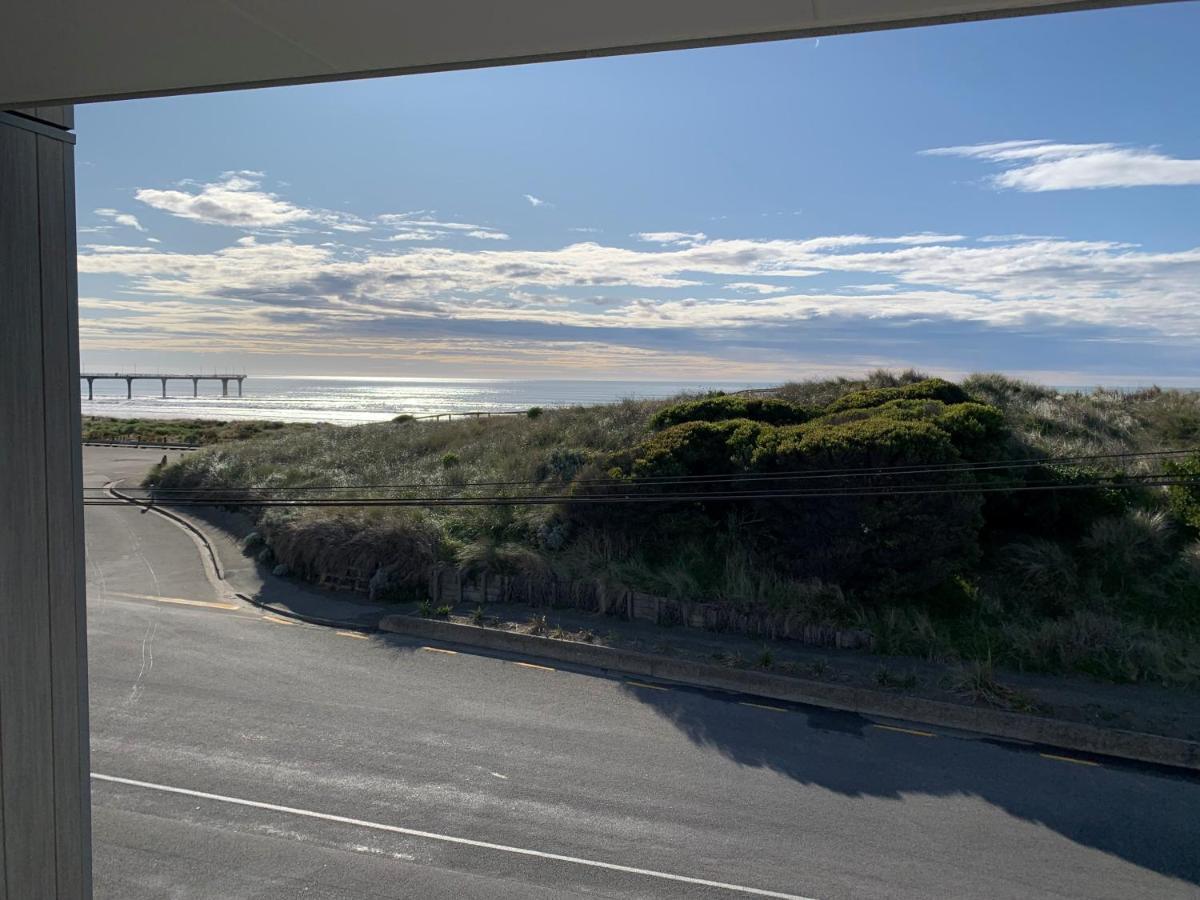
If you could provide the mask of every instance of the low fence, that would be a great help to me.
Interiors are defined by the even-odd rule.
[[[147,448],[173,450],[192,450],[199,449],[202,445],[194,443],[185,443],[168,441],[164,439],[156,440],[99,440],[85,439],[81,442],[83,446],[106,447],[116,447]]]
[[[509,575],[439,564],[429,571],[427,596],[432,605],[477,606],[493,603],[520,603],[535,608],[568,608],[631,620],[792,640],[807,646],[852,649],[871,647],[870,632],[807,622],[797,613],[766,608],[740,608],[732,603],[695,601],[660,596],[608,584],[599,579],[563,579],[550,574],[545,576]],[[370,575],[357,569],[349,569],[340,572],[322,574],[317,583],[328,589],[369,593]]]

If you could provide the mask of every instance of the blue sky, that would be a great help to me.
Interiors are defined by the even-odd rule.
[[[1200,3],[1185,3],[639,56],[86,106],[77,110],[82,354],[85,367],[235,367],[259,374],[776,380],[908,365],[948,374],[997,369],[1060,384],[1200,383],[1200,121],[1194,102],[1200,87]]]

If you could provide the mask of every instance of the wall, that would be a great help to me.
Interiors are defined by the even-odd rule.
[[[43,108],[0,115],[0,900],[74,899],[91,896],[87,702],[75,249],[73,123],[71,108]]]

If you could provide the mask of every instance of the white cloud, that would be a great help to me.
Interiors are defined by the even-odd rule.
[[[1012,234],[984,235],[975,239],[980,243],[1011,243],[1024,241],[1047,240],[1055,240],[1060,239],[1056,236],[1052,235],[1042,235],[1018,233]]]
[[[661,232],[637,232],[633,236],[644,242],[683,246],[689,246],[706,240],[707,236],[701,232],[690,233],[674,231],[665,231]]]
[[[103,208],[94,210],[95,214],[103,217],[112,219],[116,224],[133,228],[141,233],[146,231],[134,214],[123,213],[115,209]]]
[[[222,180],[201,185],[196,193],[179,190],[137,189],[134,198],[151,207],[184,218],[208,224],[245,228],[266,228],[316,220],[320,217],[313,211],[295,205],[259,188],[259,182],[249,173],[224,173]]]
[[[422,210],[414,212],[387,214],[378,217],[378,222],[385,226],[401,229],[387,241],[425,241],[434,240],[452,235],[464,236],[482,240],[510,240],[510,235],[497,229],[484,225],[452,221],[440,221],[429,217],[432,211]]]
[[[1040,140],[1018,140],[993,143],[938,148],[922,151],[924,155],[953,156],[980,159],[998,164],[1005,170],[989,179],[994,186],[1028,192],[1123,187],[1200,185],[1200,159],[1183,159],[1167,156],[1151,148],[1129,147],[1111,143],[1071,144]]]
[[[758,282],[731,282],[724,286],[728,289],[744,293],[755,293],[763,295],[785,292],[789,289],[785,286]]]
[[[1053,323],[1155,332],[1173,339],[1200,340],[1200,249],[1158,253],[1120,242],[1045,240],[984,244],[959,242],[961,237],[918,234],[889,237],[833,235],[800,240],[710,240],[691,246],[633,250],[585,241],[550,250],[495,249],[465,250],[424,246],[388,252],[367,252],[330,243],[315,246],[289,240],[245,241],[212,253],[180,254],[149,247],[90,245],[79,256],[81,273],[124,275],[128,293],[165,297],[239,301],[308,312],[322,318],[405,316],[441,320],[483,320],[581,327],[732,329],[836,317],[887,320],[943,320],[1012,328]],[[763,275],[782,282],[781,289],[769,294]],[[604,304],[592,302],[598,287],[607,292]],[[758,296],[727,296],[752,289]]]
[[[528,193],[523,195],[523,196],[532,207],[539,207],[545,205],[549,205],[547,201]]]
[[[396,233],[383,240],[390,242],[431,241],[438,239],[444,233],[427,230],[404,230]]]
[[[150,243],[154,243],[156,244],[161,243],[160,239],[153,237],[149,237],[145,239]]]

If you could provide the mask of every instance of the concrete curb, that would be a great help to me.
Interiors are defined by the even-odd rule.
[[[293,619],[318,626],[339,628],[363,632],[372,632],[378,629],[364,628],[361,624],[330,619],[298,613],[290,609],[262,602],[232,588],[226,580],[219,554],[203,530],[184,517],[160,505],[129,496],[111,485],[108,488],[110,495],[151,512],[161,515],[190,533],[206,553],[217,578],[224,584],[226,590],[233,596],[257,608],[265,610],[282,617]]]
[[[383,616],[378,626],[381,631],[511,653],[520,653],[562,662],[828,708],[967,731],[1003,739],[1180,768],[1200,771],[1200,743],[981,707],[976,707],[749,670],[741,670],[639,652],[395,614]]]

